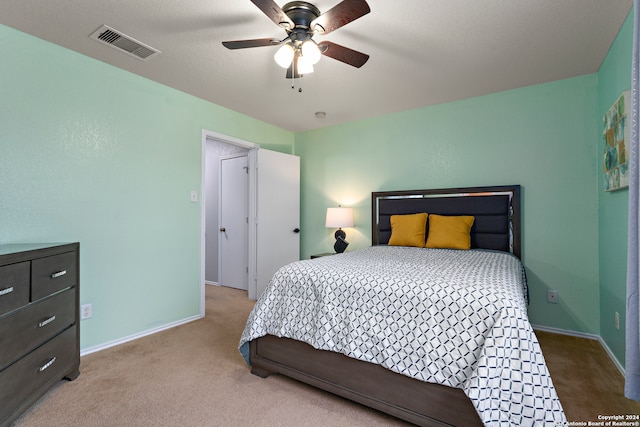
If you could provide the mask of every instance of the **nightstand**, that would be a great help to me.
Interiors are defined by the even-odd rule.
[[[335,253],[322,253],[320,254],[315,254],[310,256],[311,259],[327,256],[335,255]]]

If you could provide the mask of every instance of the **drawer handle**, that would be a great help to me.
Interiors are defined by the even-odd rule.
[[[67,271],[65,270],[63,270],[58,272],[52,273],[50,277],[53,279],[63,276],[67,274]]]
[[[14,289],[13,287],[10,287],[0,290],[0,296],[2,296],[10,293],[14,291]]]
[[[38,323],[38,327],[41,328],[52,322],[56,319],[56,316],[54,315]]]
[[[49,368],[52,364],[53,365],[56,360],[56,357],[53,357],[47,362],[39,368],[39,372],[42,372]]]

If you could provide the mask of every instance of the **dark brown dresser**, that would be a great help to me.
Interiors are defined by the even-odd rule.
[[[0,245],[0,427],[8,426],[59,381],[65,379],[74,380],[79,374],[79,243],[60,244],[16,244]]]

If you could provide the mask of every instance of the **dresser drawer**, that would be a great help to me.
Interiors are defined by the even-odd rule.
[[[77,307],[75,289],[68,290],[31,304],[26,307],[0,319],[0,337],[2,337],[2,345],[0,349],[0,369],[3,368],[62,331],[72,325],[75,321]]]
[[[74,287],[77,283],[77,275],[76,252],[68,252],[57,255],[32,260],[32,268],[31,301],[35,301],[46,296],[68,287]]]
[[[0,267],[0,317],[9,312],[15,309],[25,305],[29,302],[30,268],[30,261],[6,265]]]
[[[15,412],[22,405],[20,412],[25,409],[25,403],[32,403],[50,387],[74,369],[77,357],[74,352],[76,344],[76,327],[72,327],[0,373],[0,416],[0,425],[4,425],[5,421],[15,418]]]

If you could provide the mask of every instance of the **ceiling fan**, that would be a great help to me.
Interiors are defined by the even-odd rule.
[[[293,1],[286,4],[281,8],[272,0],[251,0],[266,16],[286,31],[287,35],[284,39],[270,38],[255,39],[221,42],[227,49],[239,49],[282,45],[274,56],[275,61],[282,67],[287,69],[286,78],[298,78],[313,71],[313,65],[319,61],[322,55],[332,58],[352,66],[359,68],[367,62],[369,55],[354,50],[328,41],[317,43],[312,39],[315,34],[325,35],[371,12],[369,6],[365,0],[344,0],[326,12],[321,14],[318,8],[312,4],[304,1]]]

